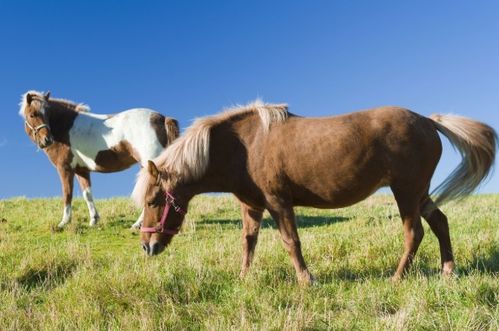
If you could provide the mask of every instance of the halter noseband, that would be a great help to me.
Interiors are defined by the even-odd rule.
[[[27,126],[30,130],[31,128],[33,138],[36,142],[37,140],[36,138],[38,133],[42,128],[46,128],[49,129],[49,126],[46,124],[45,123],[34,127],[31,125],[29,123],[26,119],[25,122],[25,126]]]
[[[179,233],[179,229],[166,229],[166,222],[170,207],[173,207],[174,211],[180,214],[185,216],[186,211],[180,207],[177,203],[174,196],[170,192],[166,192],[165,196],[165,200],[166,204],[164,209],[158,226],[154,227],[141,227],[140,231],[144,233],[163,233],[168,234],[173,236]]]

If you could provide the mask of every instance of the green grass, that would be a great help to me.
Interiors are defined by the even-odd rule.
[[[482,195],[442,208],[449,217],[458,275],[450,279],[440,278],[438,242],[425,223],[424,239],[410,273],[397,285],[389,281],[403,249],[401,222],[392,198],[384,196],[374,196],[353,207],[337,210],[298,208],[297,213],[304,256],[318,283],[312,287],[299,287],[289,259],[281,244],[278,232],[267,214],[256,251],[255,260],[249,275],[243,281],[238,278],[241,256],[241,227],[238,204],[231,196],[202,196],[193,200],[182,231],[164,253],[154,258],[145,257],[140,247],[138,234],[128,229],[139,213],[127,199],[98,200],[96,204],[103,219],[96,228],[89,228],[87,211],[83,201],[75,200],[72,223],[62,232],[54,231],[63,210],[59,199],[12,199],[0,201],[0,330],[122,330],[192,329],[227,330],[251,329],[468,330],[499,330],[499,195]]]

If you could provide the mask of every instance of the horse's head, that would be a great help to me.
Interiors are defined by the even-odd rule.
[[[26,132],[38,146],[42,149],[51,145],[54,140],[49,128],[46,112],[46,108],[50,96],[50,92],[43,94],[35,92],[27,92],[24,96],[22,102],[20,114],[23,115]]]
[[[183,197],[177,195],[173,187],[165,188],[163,184],[164,179],[154,163],[151,161],[148,162],[148,176],[143,203],[144,211],[143,223],[141,229],[141,243],[144,250],[149,256],[156,255],[162,252],[171,241],[174,235],[177,234],[183,222],[186,211],[184,202],[188,199],[178,201]],[[168,182],[166,186],[172,186]]]

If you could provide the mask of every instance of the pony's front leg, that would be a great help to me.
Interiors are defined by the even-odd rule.
[[[263,214],[263,210],[255,209],[241,202],[242,223],[243,227],[242,241],[243,249],[242,265],[241,268],[240,277],[243,278],[247,273],[253,259],[255,247],[256,247],[259,231]]]
[[[62,168],[61,166],[58,170],[62,186],[64,207],[63,216],[61,221],[58,225],[59,228],[63,228],[65,225],[71,221],[71,215],[72,213],[71,206],[73,190],[74,171],[70,169]]]
[[[144,210],[143,208],[139,217],[135,223],[131,226],[131,229],[140,229],[142,225],[144,217]]]
[[[90,226],[96,225],[100,218],[94,203],[92,194],[91,190],[91,186],[90,173],[88,172],[81,172],[76,175],[81,188],[83,197],[87,205],[90,217]]]
[[[301,249],[301,243],[299,239],[293,207],[290,205],[280,204],[270,202],[267,208],[277,224],[279,229],[284,246],[291,258],[296,272],[297,277],[299,282],[306,285],[312,285],[314,282],[314,278],[308,269],[304,260]]]

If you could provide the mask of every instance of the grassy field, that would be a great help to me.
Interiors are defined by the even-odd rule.
[[[165,253],[153,258],[145,257],[139,245],[139,234],[128,229],[139,214],[128,199],[97,200],[102,220],[96,228],[89,228],[86,206],[82,200],[75,200],[72,223],[62,232],[54,231],[62,210],[60,199],[12,199],[0,201],[0,330],[128,330],[187,329],[232,330],[247,329],[470,330],[499,330],[499,195],[484,195],[444,206],[443,210],[449,217],[457,267],[457,276],[448,280],[439,276],[439,253],[437,240],[425,224],[425,236],[411,272],[402,282],[393,285],[389,280],[402,252],[402,227],[393,199],[387,196],[375,196],[353,207],[339,210],[297,209],[304,256],[318,283],[310,288],[297,286],[294,272],[274,224],[267,214],[260,236],[253,268],[244,280],[238,278],[241,255],[241,227],[238,204],[232,196],[202,196],[193,200],[183,230]]]

